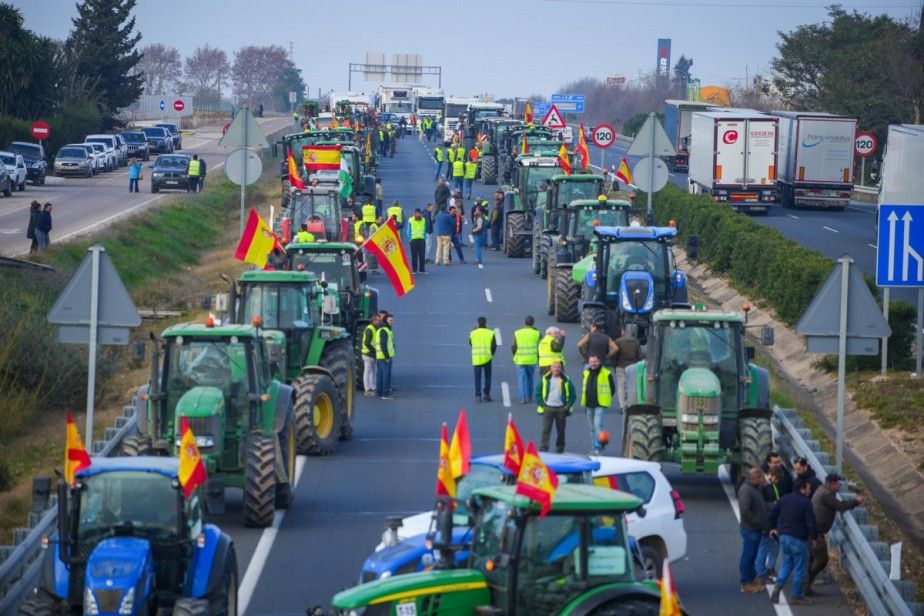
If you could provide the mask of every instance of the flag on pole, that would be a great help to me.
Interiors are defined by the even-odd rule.
[[[457,479],[468,474],[470,467],[471,445],[465,410],[461,409],[459,414],[450,447],[449,456],[453,478]]]
[[[66,422],[66,441],[64,471],[66,481],[70,485],[74,485],[76,472],[81,470],[90,466],[91,462],[88,454],[82,443],[76,426],[74,422],[72,414],[68,410]]]
[[[623,158],[619,166],[615,175],[617,179],[621,181],[625,184],[630,186],[634,185],[634,179],[630,170],[628,166],[626,158]]]
[[[527,101],[524,112],[524,122],[530,125],[533,121],[533,112],[531,102]]]
[[[182,416],[180,429],[181,436],[178,454],[179,463],[178,468],[178,480],[183,489],[184,497],[189,498],[198,486],[204,484],[208,477],[195,438],[186,416]]]
[[[390,218],[362,244],[362,248],[376,255],[379,264],[392,284],[398,296],[401,297],[414,288],[415,284],[400,237],[397,230],[394,218]]]
[[[526,497],[541,504],[540,517],[545,517],[550,510],[559,481],[557,475],[544,464],[534,444],[531,440],[527,446],[516,484],[515,493]]]
[[[572,171],[572,167],[568,155],[568,151],[566,146],[563,142],[558,153],[557,160],[558,164],[562,169],[566,175],[571,175]]]
[[[288,150],[287,159],[288,157],[288,171],[290,186],[299,189],[305,188],[305,185],[300,176],[297,165],[291,150]]]
[[[447,496],[453,498],[456,496],[456,483],[452,474],[451,463],[449,457],[449,446],[447,425],[443,421],[441,432],[441,436],[436,491],[436,496]]]
[[[266,266],[269,254],[280,241],[269,226],[257,213],[255,209],[251,208],[245,229],[235,253],[235,258],[254,265],[262,269]]]
[[[308,171],[325,170],[338,171],[340,167],[342,144],[335,145],[317,145],[303,146],[303,161]]]
[[[515,476],[519,475],[520,470],[524,454],[524,446],[521,438],[512,418],[512,413],[508,413],[508,419],[505,436],[503,465]]]
[[[589,153],[585,135],[583,122],[581,123],[579,128],[577,146],[576,144],[575,153],[579,155],[582,170],[586,169],[589,164]]]
[[[528,153],[529,150],[527,138],[527,134],[524,132],[522,136],[522,140],[520,153],[523,154]]]
[[[662,577],[659,582],[660,588],[660,601],[659,616],[682,616],[679,597],[670,570],[669,561],[665,558],[662,568]]]
[[[352,193],[353,182],[349,167],[346,158],[341,156],[340,162],[339,181],[339,196],[342,200],[348,198]]]

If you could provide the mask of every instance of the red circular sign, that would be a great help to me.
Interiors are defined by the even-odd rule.
[[[48,123],[44,121],[35,121],[31,127],[31,134],[34,139],[41,141],[50,138],[50,127]]]
[[[869,157],[873,155],[878,148],[878,141],[875,135],[870,132],[864,131],[856,134],[855,143],[855,154],[860,157]]]
[[[184,111],[185,105],[184,101],[180,100],[176,100],[173,104],[174,109],[178,112]]]
[[[616,129],[611,125],[603,123],[594,128],[591,137],[594,144],[601,148],[607,148],[613,145],[616,139]]]
[[[736,142],[738,138],[738,130],[728,130],[723,134],[722,139],[725,144],[732,144]]]

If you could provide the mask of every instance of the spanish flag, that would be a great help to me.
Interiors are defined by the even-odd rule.
[[[291,150],[288,150],[288,173],[290,185],[291,186],[300,190],[306,187],[300,176],[297,165]]]
[[[72,486],[75,482],[75,476],[77,472],[90,466],[91,462],[88,454],[82,443],[76,426],[74,422],[72,414],[68,410],[66,422],[66,441],[64,471],[66,481]]]
[[[251,208],[245,229],[235,253],[235,258],[262,268],[266,266],[269,253],[273,250],[274,246],[278,243],[278,239],[269,226],[257,213],[255,209]]]
[[[376,256],[380,266],[391,282],[398,296],[401,297],[414,288],[415,284],[399,234],[394,219],[390,217],[361,247]]]
[[[522,140],[520,153],[523,154],[528,153],[529,149],[526,132],[524,132],[522,136]]]
[[[449,446],[447,425],[443,421],[441,432],[441,436],[438,469],[436,487],[436,495],[455,498],[456,494],[456,483],[452,474],[451,463],[449,457]]]
[[[567,148],[563,142],[558,153],[557,161],[559,165],[562,169],[566,175],[571,175],[572,169],[571,163],[569,159]]]
[[[527,101],[524,112],[524,122],[530,125],[533,121],[533,112],[531,102]]]
[[[579,155],[582,170],[587,168],[589,163],[589,153],[585,135],[583,122],[581,124],[578,133],[578,141],[574,152]]]
[[[617,179],[618,179],[628,186],[634,186],[634,179],[630,170],[628,166],[626,158],[623,158],[621,162],[615,175]]]
[[[520,470],[524,454],[524,446],[521,438],[512,418],[512,413],[508,413],[508,419],[505,436],[503,465],[515,476],[519,475]]]
[[[471,445],[466,413],[463,408],[459,414],[449,450],[449,458],[453,477],[457,479],[468,474],[470,467]]]
[[[195,438],[185,415],[181,419],[181,436],[178,454],[179,461],[178,472],[178,480],[183,489],[184,497],[189,498],[198,486],[204,484],[208,478]]]
[[[527,446],[516,484],[515,493],[526,497],[541,504],[540,517],[545,517],[550,510],[559,481],[557,475],[547,467],[540,457],[533,442],[531,440]]]
[[[669,562],[666,558],[663,563],[661,580],[659,581],[660,589],[660,601],[659,616],[682,616],[679,597],[670,570]]]
[[[335,145],[317,145],[303,146],[303,160],[308,171],[327,170],[338,171],[340,167],[342,144]]]

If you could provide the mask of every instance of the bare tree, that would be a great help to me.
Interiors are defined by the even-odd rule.
[[[159,94],[172,91],[180,78],[182,66],[180,53],[176,48],[167,46],[161,43],[153,43],[140,49],[142,56],[138,66],[144,77],[144,91],[148,94]]]
[[[193,54],[185,60],[185,67],[182,85],[182,93],[192,95],[200,106],[216,106],[221,102],[222,89],[230,81],[231,70],[227,55],[224,50],[207,45],[197,48]]]
[[[270,105],[272,101],[272,91],[281,79],[284,69],[291,65],[287,52],[282,46],[275,45],[267,46],[245,46],[235,52],[232,73],[233,82],[232,86],[235,97],[238,102],[253,107],[259,104]]]

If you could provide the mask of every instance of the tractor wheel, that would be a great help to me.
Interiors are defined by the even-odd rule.
[[[581,332],[582,336],[590,333],[592,324],[595,322],[602,322],[605,317],[605,310],[600,307],[587,307],[581,309],[580,316]]]
[[[747,417],[739,419],[739,442],[741,449],[741,465],[732,465],[732,479],[737,486],[742,480],[750,467],[758,467],[765,461],[772,449],[772,433],[769,419],[761,417]]]
[[[555,301],[556,303],[555,294],[556,290],[554,276],[554,274],[546,276],[547,303],[546,307],[548,315],[555,315]],[[554,263],[550,263],[549,265],[554,268]],[[552,255],[548,258],[554,259],[554,255]],[[554,271],[554,269],[550,271]]]
[[[661,425],[658,415],[630,415],[627,421],[623,456],[634,459],[657,461],[661,459],[664,447]]]
[[[558,322],[575,322],[579,320],[579,303],[581,287],[572,280],[572,269],[563,267],[555,269],[555,317]]]
[[[513,258],[521,258],[525,256],[525,236],[523,234],[526,224],[524,212],[512,212],[507,216],[506,233],[504,244],[506,256]]]
[[[174,604],[172,616],[208,616],[210,612],[209,602],[207,600],[188,598],[183,598],[178,599]]]
[[[51,616],[68,614],[69,612],[64,609],[47,593],[41,590],[37,590],[25,599],[20,605],[17,612],[18,616]]]
[[[488,156],[482,159],[481,172],[481,179],[484,184],[495,184],[497,180],[497,158],[493,156]]]
[[[238,587],[236,555],[232,547],[225,562],[225,566],[222,583],[208,599],[210,605],[214,605],[218,607],[216,614],[219,616],[238,616]]]
[[[275,495],[275,502],[274,504],[276,509],[288,509],[294,499],[294,491],[296,452],[296,442],[294,421],[290,420],[281,434],[278,435],[282,460],[286,470],[287,480],[283,482],[277,481]]]
[[[355,383],[356,379],[354,351],[348,340],[333,342],[324,352],[320,361],[320,365],[328,370],[332,375],[340,397],[339,406],[341,417],[339,440],[350,440],[352,433],[352,423],[355,406]]]
[[[254,527],[267,527],[272,523],[276,493],[275,444],[272,437],[252,436],[246,441],[245,460],[245,483],[243,491],[243,514],[245,526]]]
[[[588,614],[591,616],[658,616],[660,612],[660,602],[657,596],[648,597],[636,595],[626,597],[618,597],[607,601],[601,605],[592,609]]]
[[[121,456],[126,457],[130,457],[150,455],[152,451],[151,441],[150,437],[134,435],[125,438],[122,442],[122,447]]]
[[[295,414],[295,422],[298,453],[312,455],[327,455],[334,452],[340,433],[341,414],[337,407],[339,395],[331,378],[321,374],[307,374],[296,379],[292,384],[296,391]]]
[[[531,252],[532,270],[534,274],[539,275],[541,271],[540,254],[536,230],[534,228],[532,238],[532,243],[533,249]]]
[[[540,278],[546,279],[550,270],[550,260],[552,257],[548,247],[544,241],[544,236],[538,233],[535,237],[535,245],[539,253],[539,273]]]

